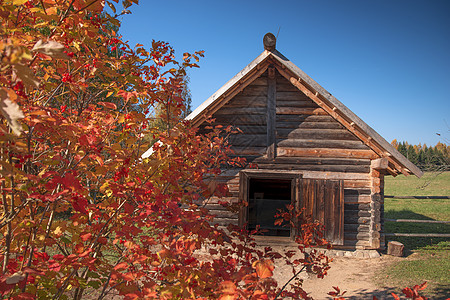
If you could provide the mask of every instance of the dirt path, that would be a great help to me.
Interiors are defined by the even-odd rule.
[[[360,258],[336,257],[334,258],[327,276],[323,279],[312,277],[305,279],[303,287],[315,299],[333,299],[327,293],[333,290],[332,286],[338,286],[342,291],[346,291],[345,295],[346,299],[372,299],[372,296],[376,296],[380,299],[394,299],[390,294],[393,287],[378,287],[375,281],[374,274],[379,274],[378,272],[387,265],[393,262],[393,258],[389,256],[382,256],[378,258]]]

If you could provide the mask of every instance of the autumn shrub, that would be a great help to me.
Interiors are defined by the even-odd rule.
[[[116,2],[93,0],[2,0],[0,8],[0,69],[0,110],[3,117],[0,125],[1,257],[0,293],[4,298],[21,299],[81,299],[87,296],[101,300],[117,294],[127,299],[159,298],[164,299],[212,299],[308,297],[301,287],[301,281],[292,280],[292,286],[278,287],[273,278],[273,259],[285,259],[292,265],[294,278],[307,265],[320,277],[326,273],[329,261],[322,253],[313,251],[307,258],[292,260],[292,253],[275,253],[270,248],[258,249],[247,231],[231,226],[226,229],[214,225],[213,218],[199,203],[208,197],[226,195],[226,186],[217,183],[215,179],[226,165],[241,166],[244,162],[239,159],[230,159],[227,136],[234,133],[234,128],[214,128],[209,134],[200,136],[180,117],[184,112],[183,86],[187,68],[194,67],[203,53],[185,54],[181,62],[174,60],[174,51],[166,42],[154,41],[148,50],[141,45],[131,46],[117,33],[120,26],[118,18],[127,13],[134,0],[124,0],[120,6]],[[299,239],[301,250],[313,240]],[[324,242],[319,235],[311,235],[318,243]],[[141,155],[150,148],[152,154],[145,158]]]

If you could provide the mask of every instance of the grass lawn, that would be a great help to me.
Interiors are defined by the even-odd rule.
[[[446,299],[450,293],[450,238],[388,237],[387,240],[397,240],[405,245],[407,257],[389,266],[385,271],[382,284],[393,284],[400,287],[411,286],[428,281],[428,287],[424,293],[433,299]],[[450,196],[450,171],[438,175],[431,173],[425,173],[421,179],[411,176],[386,177],[385,184],[385,194],[397,196]],[[438,200],[406,199],[392,199],[385,199],[385,219],[414,219],[450,221],[450,199]],[[410,233],[450,233],[450,224],[433,224],[403,223],[385,222],[385,232]]]

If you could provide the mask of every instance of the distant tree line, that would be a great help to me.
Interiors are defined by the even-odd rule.
[[[424,171],[436,171],[438,170],[443,171],[450,170],[450,147],[444,143],[438,142],[434,147],[425,145],[427,144],[412,145],[404,141],[398,142],[395,138],[391,143],[399,152]]]

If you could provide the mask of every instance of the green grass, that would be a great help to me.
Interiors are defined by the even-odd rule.
[[[385,177],[385,195],[404,196],[450,196],[450,172],[437,173],[433,172],[426,172],[420,179],[412,175],[406,177],[402,175],[396,177],[388,176]]]
[[[406,219],[429,220],[450,221],[450,199],[396,199],[386,198],[384,210],[385,212],[385,219]],[[450,195],[450,172],[445,172],[438,175],[435,173],[425,173],[421,179],[411,176],[386,177],[385,184],[385,194],[397,196],[413,196],[420,195],[445,196]],[[405,223],[385,222],[385,232],[408,233],[450,233],[450,224]],[[423,247],[436,244],[448,240],[444,238],[394,237],[396,240],[404,244],[407,250],[412,251],[421,249]],[[422,189],[417,188],[426,185],[428,185]]]
[[[400,287],[412,286],[428,280],[429,285],[424,294],[434,299],[445,299],[450,292],[450,240],[445,238],[390,237],[387,240],[395,240],[404,243],[408,257],[392,264],[384,272],[383,283]],[[431,173],[425,173],[421,179],[411,176],[386,177],[385,184],[385,194],[399,196],[450,196],[450,171],[438,175]],[[450,199],[438,200],[406,199],[387,199],[385,201],[385,219],[414,219],[450,221]],[[385,232],[412,233],[450,233],[450,224],[403,223],[385,222]]]
[[[386,275],[382,278],[386,278],[383,283],[384,285],[388,285],[400,287],[411,287],[417,284],[420,284],[427,280],[428,286],[422,293],[432,299],[447,299],[447,297],[450,293],[450,250],[421,250],[416,252],[407,259],[402,260],[392,264],[384,271]],[[401,294],[400,290],[398,294]]]

